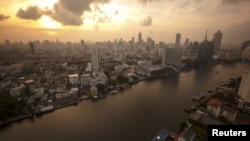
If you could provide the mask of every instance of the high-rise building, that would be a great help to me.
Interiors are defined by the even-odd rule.
[[[249,86],[250,82],[250,72],[248,71],[247,71],[243,72],[243,73],[239,89],[238,93],[239,97],[240,95],[242,99],[247,102],[250,103],[250,84]]]
[[[198,48],[197,60],[201,63],[211,63],[213,59],[214,49],[213,43],[212,42],[207,40],[207,33],[206,31],[205,40],[202,42],[201,43]]]
[[[180,46],[181,38],[181,34],[179,33],[177,33],[176,36],[175,44],[178,48]]]
[[[162,64],[164,65],[168,65],[181,66],[182,60],[182,49],[179,47],[165,47],[164,49],[163,47],[162,60]]]
[[[221,44],[222,38],[222,34],[220,30],[218,31],[215,33],[214,33],[212,42],[213,42],[214,49],[214,53],[217,53],[219,51]]]
[[[35,55],[35,47],[33,43],[31,41],[30,44],[30,50],[32,55]]]
[[[138,43],[141,44],[142,42],[142,36],[141,32],[139,32],[138,37]]]
[[[148,37],[147,40],[147,46],[150,48],[154,48],[155,46],[155,42],[152,38]]]
[[[188,47],[189,43],[189,38],[187,38],[184,43],[184,46],[187,47]]]
[[[99,63],[99,59],[98,50],[96,47],[92,47],[91,55],[92,61],[92,71],[97,72],[98,72]]]

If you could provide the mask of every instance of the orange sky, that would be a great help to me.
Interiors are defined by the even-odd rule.
[[[213,33],[220,29],[223,34],[223,39],[222,41],[225,45],[230,43],[239,45],[244,41],[250,39],[250,7],[250,0],[125,0],[38,0],[8,0],[8,3],[5,1],[0,2],[0,43],[7,39],[14,41],[47,40],[74,41],[79,42],[81,39],[93,41],[113,40],[121,37],[125,40],[130,40],[132,36],[136,38],[140,30],[145,41],[148,36],[157,41],[164,41],[168,43],[174,42],[176,32],[181,33],[182,37],[181,42],[183,43],[187,37],[192,41],[200,41],[204,39],[205,31],[208,30],[208,39],[212,39]]]

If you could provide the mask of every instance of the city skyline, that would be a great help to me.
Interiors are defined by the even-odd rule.
[[[48,0],[38,1],[24,0],[20,1],[14,0],[10,0],[8,3],[4,2],[0,2],[0,27],[1,29],[0,40],[4,41],[6,39],[13,41],[50,40],[71,41],[78,42],[82,39],[89,41],[96,41],[111,40],[121,38],[127,41],[133,37],[137,37],[138,32],[141,32],[144,41],[149,37],[156,41],[163,41],[169,43],[174,43],[176,33],[180,33],[182,37],[181,45],[187,37],[191,41],[197,41],[201,42],[204,38],[205,31],[208,30],[208,40],[212,40],[213,34],[220,30],[223,34],[222,44],[231,44],[239,46],[244,41],[249,39],[250,33],[249,8],[250,0],[206,0],[202,1],[196,0],[165,0],[131,0],[127,1],[117,0]]]

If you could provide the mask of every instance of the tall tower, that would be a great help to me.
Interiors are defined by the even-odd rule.
[[[180,45],[181,38],[181,34],[179,32],[178,34],[177,32],[176,37],[175,43],[178,48]]]
[[[212,42],[207,40],[207,32],[206,30],[205,38],[203,42],[201,42],[198,48],[197,60],[201,63],[211,63],[213,59],[214,49],[213,43]]]
[[[92,65],[92,69],[94,72],[98,72],[99,60],[98,49],[96,47],[92,47],[91,53]]]
[[[220,30],[218,31],[216,32],[218,33],[214,33],[212,42],[213,42],[214,47],[214,51],[216,54],[219,50],[221,45],[222,38],[222,34]]]
[[[30,44],[30,50],[32,55],[35,55],[35,47],[33,43],[31,41]]]
[[[142,39],[141,30],[138,35],[138,42],[141,43],[142,41]]]
[[[250,72],[248,71],[244,71],[246,72],[243,72],[242,78],[239,89],[238,93],[239,97],[240,95],[242,99],[249,103],[250,103],[250,85],[249,87],[250,81]]]

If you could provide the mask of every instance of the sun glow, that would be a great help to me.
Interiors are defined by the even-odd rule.
[[[57,22],[51,19],[50,17],[46,16],[42,16],[40,20],[39,21],[42,27],[43,26],[45,28],[53,29],[57,29],[61,27],[61,26],[62,25]]]
[[[91,10],[90,12],[85,12],[84,16],[83,17],[84,21],[84,25],[87,26],[94,26],[97,24],[101,25],[102,24],[108,23],[113,26],[114,25],[123,23],[127,18],[128,16],[128,12],[127,14],[126,9],[125,7],[115,3],[111,3],[107,4],[99,4],[97,5],[93,4],[90,6]]]

